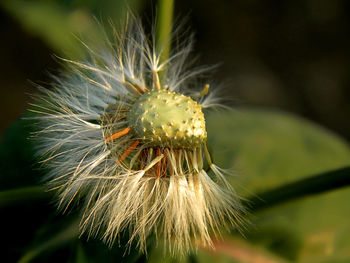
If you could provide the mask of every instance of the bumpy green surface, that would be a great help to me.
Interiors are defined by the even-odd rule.
[[[205,128],[205,122],[204,115],[202,111],[202,106],[190,98],[180,94],[167,90],[154,90],[144,94],[137,100],[127,116],[129,124],[137,137],[152,146],[170,147],[179,148],[187,148],[199,146],[206,140],[207,136]]]

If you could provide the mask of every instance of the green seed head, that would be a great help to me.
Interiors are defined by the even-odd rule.
[[[187,148],[200,146],[207,138],[204,115],[202,111],[202,106],[189,97],[167,90],[153,90],[143,94],[135,103],[129,112],[127,119],[132,129],[136,136],[151,146],[155,146],[181,148]]]

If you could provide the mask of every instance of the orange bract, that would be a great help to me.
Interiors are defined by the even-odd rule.
[[[118,165],[119,164],[124,161],[137,146],[139,143],[139,141],[137,140],[126,150],[118,161]]]
[[[120,138],[122,136],[127,134],[131,129],[129,126],[128,128],[126,128],[123,130],[113,134],[105,139],[104,141],[107,142]]]

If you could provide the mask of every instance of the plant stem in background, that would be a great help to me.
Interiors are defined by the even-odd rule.
[[[70,241],[78,238],[79,234],[79,222],[78,220],[74,220],[70,225],[64,228],[59,232],[41,243],[25,253],[21,259],[19,259],[18,263],[26,263],[30,262],[35,258],[44,252],[52,249],[54,250],[63,246],[69,242]]]
[[[8,190],[0,191],[0,207],[3,207],[13,205],[28,203],[33,201],[45,199],[52,197],[52,193],[46,192],[42,186],[29,186],[31,187],[26,187]]]
[[[298,199],[304,197],[322,193],[328,191],[337,189],[348,186],[350,185],[350,167],[346,167],[338,170],[334,170],[310,177],[291,183],[276,188],[257,195],[245,201],[247,207],[249,207],[251,212],[255,212],[261,210],[266,209],[279,204],[290,201]]]
[[[158,9],[156,27],[156,46],[158,53],[161,53],[160,60],[160,64],[165,61],[169,58],[171,45],[171,40],[172,22],[173,18],[174,0],[158,0]]]
[[[304,197],[322,193],[327,191],[339,189],[350,185],[350,167],[348,167],[330,171],[291,183],[284,185],[249,198],[245,201],[245,205],[250,208],[251,211],[257,211],[269,208],[276,205]],[[31,186],[10,190],[0,191],[0,207],[27,203],[39,200],[52,198],[51,192],[46,192],[42,186]]]
[[[339,189],[350,185],[350,167],[349,167],[339,169],[330,171],[291,183],[279,187],[265,192],[248,199],[245,201],[245,205],[250,208],[251,211],[257,211],[269,208],[276,205],[304,197],[322,193],[327,191]],[[22,204],[39,200],[52,198],[51,192],[46,192],[42,186],[31,186],[10,190],[0,191],[0,207]]]

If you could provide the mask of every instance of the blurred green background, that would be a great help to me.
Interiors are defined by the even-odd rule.
[[[350,2],[345,0],[328,0],[258,1],[254,0],[240,1],[216,0],[178,0],[175,4],[175,17],[181,22],[185,16],[189,25],[196,34],[195,55],[199,55],[198,64],[220,64],[213,76],[219,83],[224,83],[226,92],[232,98],[231,105],[249,105],[276,108],[296,113],[330,128],[348,139],[350,138],[350,125],[348,119],[350,108],[349,98],[350,68]],[[2,113],[0,125],[2,131],[24,111],[29,99],[26,93],[34,91],[32,85],[28,85],[28,79],[35,81],[44,81],[47,77],[46,72],[58,68],[51,54],[73,53],[76,47],[72,42],[72,33],[87,32],[91,29],[91,14],[99,19],[107,17],[117,23],[121,20],[120,15],[123,11],[121,1],[67,0],[58,1],[48,0],[13,0],[9,1],[3,0],[1,12],[1,94],[0,108]],[[150,21],[155,15],[156,1],[133,0],[127,2],[130,7]]]
[[[233,167],[236,175],[229,179],[241,196],[248,198],[311,176],[350,165],[350,124],[348,120],[350,112],[350,2],[345,0],[243,1],[215,0],[177,0],[175,4],[174,18],[181,22],[184,16],[195,34],[194,54],[199,55],[197,64],[220,64],[211,76],[221,87],[227,103],[235,109],[230,112],[211,113],[208,119],[208,132],[216,162],[222,167]],[[150,22],[156,15],[156,1],[134,0],[130,1],[64,0],[3,0],[0,4],[1,37],[0,90],[0,128],[2,137],[0,146],[1,190],[40,184],[40,178],[44,172],[34,165],[32,142],[27,140],[31,127],[18,120],[31,102],[30,94],[35,92],[35,88],[28,80],[45,85],[51,82],[47,72],[56,73],[60,67],[53,55],[77,58],[82,56],[81,48],[74,35],[94,39],[100,34],[93,17],[105,23],[108,19],[117,24],[123,20],[126,6]],[[350,262],[350,190],[343,188],[269,207],[252,213],[249,217],[250,222],[243,237],[233,231],[217,242],[216,252],[201,249],[197,255],[191,255],[181,261],[193,262]],[[148,258],[141,256],[133,250],[129,256],[122,258],[124,250],[116,245],[111,251],[97,240],[86,241],[77,239],[74,211],[64,216],[59,215],[50,197],[37,197],[39,201],[14,204],[13,194],[8,202],[0,192],[1,225],[4,230],[3,262],[15,262],[22,257],[22,262],[81,262],[166,262],[179,261],[162,255],[160,244],[156,248],[151,242]]]

